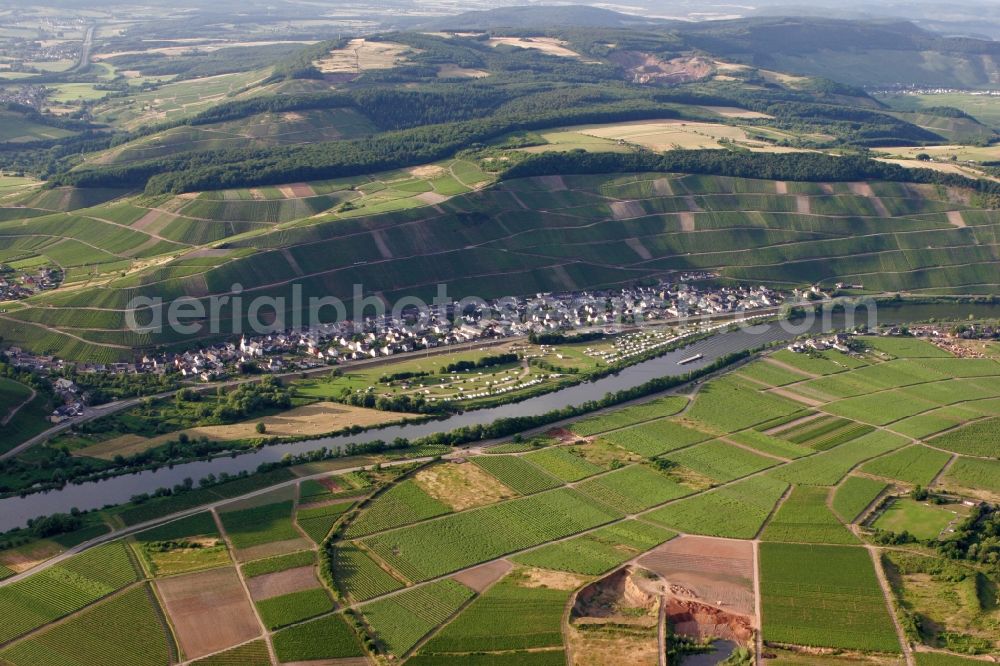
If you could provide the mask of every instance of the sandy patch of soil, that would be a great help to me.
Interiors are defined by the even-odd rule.
[[[243,643],[259,635],[261,630],[234,568],[223,568],[204,572],[168,578],[154,582],[176,633],[178,641],[187,659],[193,659]]]
[[[248,579],[247,584],[252,597],[255,601],[284,595],[292,593],[321,587],[315,573],[314,567],[308,566],[264,575]]]
[[[670,180],[666,178],[658,178],[653,183],[653,192],[658,196],[673,196],[674,194]]]
[[[811,215],[811,199],[805,195],[796,195],[796,201],[797,213],[804,215]]]
[[[416,198],[421,202],[432,205],[436,205],[447,201],[450,197],[434,192],[427,192],[419,194]]]
[[[652,253],[645,247],[640,239],[636,238],[628,238],[625,242],[628,247],[634,251],[643,261],[653,259]]]
[[[452,507],[456,511],[494,503],[517,496],[515,492],[485,472],[475,464],[448,462],[422,470],[415,475],[414,480],[423,490],[433,497]]]
[[[554,175],[542,176],[537,177],[538,182],[548,189],[550,191],[564,191],[568,189],[562,176]]]
[[[439,78],[453,78],[476,79],[484,78],[490,76],[489,72],[483,70],[466,68],[461,67],[454,64],[439,65],[437,76]]]
[[[683,212],[678,214],[682,231],[687,232],[692,232],[696,230],[695,215],[691,212]]]
[[[316,194],[312,187],[307,183],[295,183],[279,188],[286,198],[304,198],[316,196]]]
[[[792,429],[801,424],[811,421],[826,415],[820,412],[818,412],[800,418],[785,424],[766,430],[764,434],[772,435]]]
[[[212,258],[225,257],[231,254],[233,251],[232,249],[218,248],[201,248],[185,255],[185,259],[198,258]]]
[[[131,228],[136,230],[154,234],[158,233],[178,217],[170,213],[156,210],[151,210],[138,220],[131,225]]]
[[[704,106],[701,107],[714,112],[724,117],[730,118],[751,119],[769,119],[774,117],[767,114],[734,107],[714,106]]]
[[[961,211],[950,211],[947,213],[947,217],[950,224],[958,228],[964,228],[967,226]]]
[[[784,181],[778,181],[775,183],[776,189],[776,193],[780,195],[788,195],[788,183]]]
[[[394,256],[386,241],[385,237],[381,231],[382,230],[372,230],[371,234],[374,241],[381,256],[385,259],[392,259]]]
[[[434,178],[443,175],[446,171],[446,169],[439,165],[423,165],[407,169],[407,172],[413,176],[419,178]]]
[[[575,574],[532,568],[522,570],[523,578],[520,583],[521,587],[534,588],[545,588],[561,590],[573,590],[584,584],[589,579]]]
[[[823,400],[816,397],[807,396],[801,393],[786,388],[778,387],[770,389],[772,393],[812,407],[818,407],[834,400]]]
[[[509,572],[512,568],[512,564],[506,560],[498,560],[458,573],[453,576],[454,580],[465,585],[480,594],[491,585]]]
[[[515,37],[496,37],[488,39],[487,43],[492,47],[496,47],[502,45],[512,46],[529,49],[534,49],[553,56],[576,58],[580,57],[578,53],[568,48],[568,43],[554,38],[540,37],[521,38]]]
[[[644,216],[646,213],[641,204],[636,201],[617,201],[610,204],[610,208],[614,219],[619,220],[630,219]]]

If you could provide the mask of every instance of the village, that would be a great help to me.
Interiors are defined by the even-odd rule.
[[[17,269],[5,264],[0,264],[0,302],[25,299],[39,292],[55,289],[59,286],[63,278],[62,270],[48,267],[27,269]]]
[[[774,308],[785,302],[782,294],[763,286],[706,286],[693,283],[715,277],[711,273],[682,273],[676,281],[617,289],[537,294],[533,296],[496,299],[458,313],[452,305],[433,314],[408,313],[399,318],[383,316],[324,324],[302,330],[253,335],[180,352],[145,355],[133,362],[73,364],[52,356],[33,354],[14,346],[5,351],[10,365],[44,375],[61,376],[68,372],[122,375],[172,375],[182,382],[210,383],[251,375],[301,372],[344,363],[457,345],[510,339],[534,335],[586,329],[615,335],[624,327],[706,318]],[[672,342],[676,334],[663,329],[636,332],[618,339],[613,352],[593,352],[606,362],[622,362]],[[60,379],[54,389],[62,404],[50,418],[56,423],[83,413],[88,404],[72,381]]]

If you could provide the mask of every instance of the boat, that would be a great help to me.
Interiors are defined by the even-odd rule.
[[[703,354],[699,354],[683,359],[677,362],[678,365],[685,365],[694,362],[703,358]]]

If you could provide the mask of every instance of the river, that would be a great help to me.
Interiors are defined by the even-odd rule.
[[[834,315],[825,320],[812,318],[794,324],[784,321],[721,333],[665,355],[624,369],[618,374],[563,389],[522,402],[458,414],[445,419],[425,423],[395,426],[344,437],[330,437],[266,447],[252,453],[193,462],[77,485],[68,485],[61,490],[0,500],[0,532],[20,526],[30,518],[57,512],[68,512],[73,506],[85,511],[128,501],[132,496],[162,487],[172,487],[187,478],[198,480],[210,474],[236,473],[255,470],[261,463],[279,461],[287,454],[300,454],[323,447],[333,448],[380,439],[389,441],[399,436],[414,440],[433,433],[449,431],[462,426],[490,423],[504,417],[534,415],[600,398],[607,393],[638,386],[656,377],[677,376],[706,366],[725,355],[756,348],[769,343],[789,340],[808,332],[818,332],[843,327],[843,315]],[[1000,317],[1000,305],[962,304],[930,305],[909,304],[900,306],[878,308],[879,324],[893,324],[937,318],[964,319],[970,314],[980,317]],[[679,366],[678,361],[700,354],[702,359]],[[863,310],[856,323],[865,323]]]

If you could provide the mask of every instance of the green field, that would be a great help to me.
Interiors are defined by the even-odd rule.
[[[111,666],[165,666],[173,661],[173,646],[152,592],[145,586],[139,586],[91,608],[65,622],[43,631],[0,651],[0,658],[16,666],[91,666],[96,663]]]
[[[641,553],[658,545],[675,536],[674,532],[643,522],[629,520],[602,528],[581,536],[557,543],[548,545],[514,557],[514,561],[528,566],[587,575],[598,575],[606,572]]]
[[[394,568],[414,581],[425,580],[482,562],[595,527],[622,517],[621,513],[603,505],[572,489],[559,489],[467,511],[367,538],[362,542]]]
[[[951,467],[942,479],[940,483],[946,487],[958,486],[962,488],[985,491],[994,495],[1000,495],[1000,461],[993,461],[963,458],[959,458]]]
[[[641,422],[673,415],[685,407],[688,402],[686,398],[678,396],[672,396],[632,406],[578,421],[570,427],[573,433],[583,436],[589,436],[616,429],[634,425]]]
[[[710,435],[674,422],[665,420],[659,420],[601,435],[603,439],[642,456],[650,458],[709,439]]]
[[[888,487],[886,483],[865,477],[855,476],[850,476],[834,491],[832,507],[842,521],[850,523],[856,520],[864,510],[872,504]]]
[[[767,526],[762,535],[762,540],[795,543],[840,544],[857,544],[858,540],[838,519],[827,505],[831,489],[811,486],[801,486],[793,489],[791,495],[784,501]]]
[[[256,602],[258,610],[264,623],[269,629],[274,630],[318,616],[333,610],[334,605],[325,589],[310,589],[270,598]]]
[[[557,487],[562,484],[560,480],[522,457],[497,455],[491,456],[472,457],[471,461],[499,480],[504,485],[521,494],[532,494]]]
[[[756,535],[788,487],[784,482],[763,476],[752,478],[676,502],[651,512],[646,517],[650,520],[692,534],[749,539]]]
[[[296,521],[302,530],[306,532],[312,540],[318,544],[323,542],[335,524],[345,512],[353,506],[353,502],[342,502],[311,508],[299,508],[296,513]]]
[[[271,666],[271,661],[267,646],[263,640],[257,640],[206,658],[192,662],[198,666]]]
[[[714,440],[665,455],[664,458],[718,482],[728,482],[766,469],[780,463],[773,458],[760,455],[719,440]]]
[[[575,482],[604,471],[601,467],[591,463],[582,457],[569,452],[564,448],[558,448],[552,447],[523,456],[525,460],[549,473],[564,482]]]
[[[420,651],[425,654],[483,652],[531,649],[562,645],[561,621],[571,591],[530,586],[523,574],[515,571],[470,604],[468,608],[429,641]],[[495,630],[502,625],[503,631]]]
[[[679,498],[692,493],[691,489],[668,478],[659,472],[645,465],[633,465],[578,484],[576,489],[603,504],[626,514],[636,513],[671,500]]]
[[[899,534],[906,532],[918,539],[927,540],[938,538],[947,526],[957,519],[961,514],[951,509],[925,502],[920,502],[907,498],[898,498],[893,500],[882,512],[871,526],[878,529]]]
[[[292,519],[292,502],[288,501],[257,507],[227,512],[220,512],[220,517],[233,546],[239,550],[263,544],[300,538],[300,533],[295,529]]]
[[[899,481],[913,485],[929,485],[941,471],[951,458],[947,453],[926,447],[918,445],[909,447],[867,463],[861,467],[862,471],[873,475]]]
[[[340,615],[332,615],[294,626],[276,633],[273,638],[274,649],[281,662],[290,662],[359,657],[365,655],[361,643],[356,633]]]
[[[452,512],[450,508],[426,494],[418,485],[411,481],[407,480],[388,489],[362,508],[362,512],[346,529],[345,536],[349,538],[359,537]]]
[[[980,457],[1000,458],[1000,418],[992,418],[971,423],[945,433],[929,441],[933,446],[969,456]]]
[[[245,577],[250,578],[295,568],[313,565],[316,563],[316,555],[310,549],[284,555],[251,561],[242,565],[242,571]]]
[[[351,544],[337,544],[331,554],[331,564],[335,580],[342,593],[350,595],[354,600],[363,601],[400,589],[405,585],[376,564],[366,552]]]
[[[852,649],[899,654],[900,646],[870,556],[865,549],[855,547],[763,543],[760,550],[764,640],[808,646]]]
[[[422,637],[446,620],[474,595],[473,591],[452,580],[442,580],[359,607],[376,637],[393,655],[401,656],[411,649]]]
[[[0,642],[4,642],[70,614],[138,580],[139,576],[127,546],[119,541],[93,548],[71,558],[65,562],[0,589]]]

